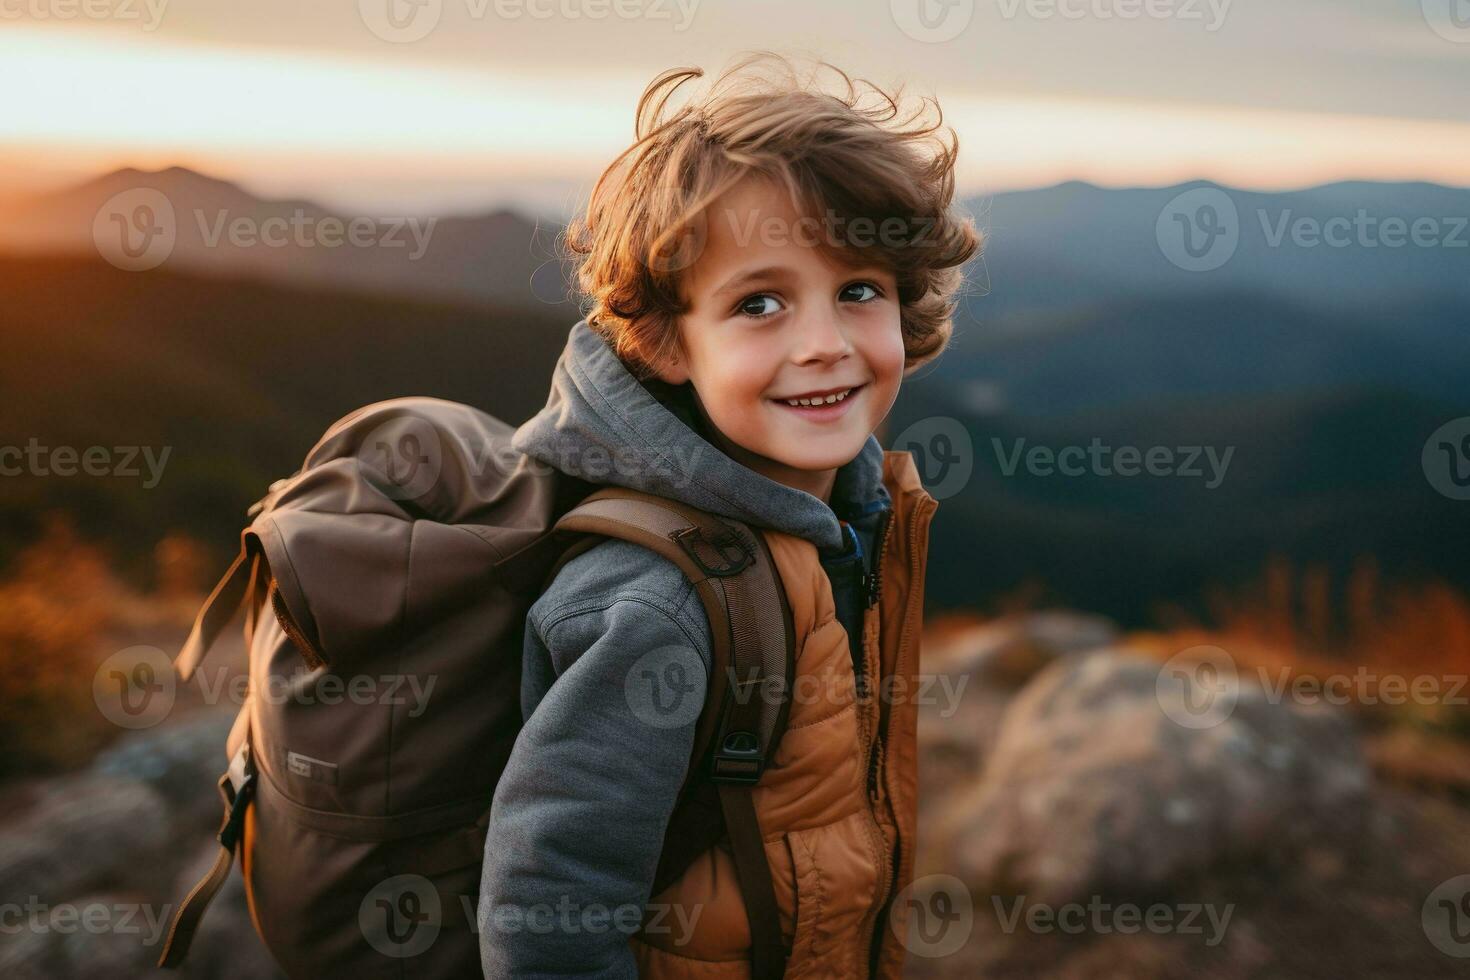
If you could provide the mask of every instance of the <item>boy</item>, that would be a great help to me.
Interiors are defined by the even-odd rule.
[[[917,786],[914,707],[927,529],[935,508],[906,453],[884,453],[873,433],[893,406],[903,376],[937,356],[948,340],[961,266],[979,249],[976,231],[950,214],[955,146],[925,157],[915,147],[939,127],[890,130],[897,102],[862,109],[849,78],[845,99],[809,90],[788,74],[763,86],[745,70],[774,56],[762,51],[723,74],[706,98],[661,122],[666,97],[699,69],[668,71],[651,85],[638,105],[639,139],[597,182],[585,216],[567,230],[593,311],[573,328],[545,409],[516,431],[514,448],[583,480],[630,486],[761,527],[787,591],[797,638],[796,678],[786,735],[753,793],[779,910],[788,977],[898,977],[908,910],[892,900],[912,878]],[[711,658],[710,627],[697,595],[676,565],[634,544],[609,539],[568,562],[528,614],[521,704],[527,721],[494,797],[482,882],[478,929],[486,976],[749,977],[752,937],[729,850],[712,847],[659,895],[649,894],[671,811],[686,774]],[[678,711],[643,711],[649,683]]]

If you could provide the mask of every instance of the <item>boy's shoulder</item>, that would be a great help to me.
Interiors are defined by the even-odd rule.
[[[567,562],[529,609],[527,620],[544,635],[560,621],[588,612],[598,611],[606,614],[616,606],[635,613],[638,605],[648,606],[650,615],[661,613],[680,625],[706,654],[712,645],[708,616],[693,584],[678,566],[663,556],[643,546],[621,539],[607,538]]]

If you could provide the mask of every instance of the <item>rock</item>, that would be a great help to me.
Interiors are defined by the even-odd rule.
[[[92,770],[98,774],[141,782],[158,792],[166,802],[177,826],[185,833],[214,835],[221,818],[222,806],[216,787],[217,779],[227,766],[226,743],[235,715],[234,710],[200,712],[167,725],[125,733],[94,759]]]
[[[105,977],[120,980],[151,976],[158,954],[149,943],[158,939],[162,925],[166,925],[163,906],[148,903],[138,894],[124,892],[95,892],[70,901],[27,900],[15,902],[21,909],[8,924],[6,941],[0,948],[0,975],[7,977]]]
[[[59,932],[59,949],[63,966],[57,975],[75,977],[140,978],[152,975],[157,958],[157,945],[168,924],[163,906],[145,902],[138,894],[118,893],[100,893],[85,896],[67,904],[73,909],[73,920],[65,932]]]
[[[1002,894],[1026,893],[1031,901],[1062,904],[1097,894],[1147,896],[1221,860],[1269,854],[1353,824],[1363,812],[1370,777],[1351,721],[1342,711],[1325,707],[1299,708],[1271,702],[1259,686],[1237,686],[1217,716],[1202,726],[1182,706],[1186,691],[1160,686],[1161,664],[1145,657],[1110,650],[1052,664],[1013,700],[1003,719],[998,740],[977,788],[956,798],[941,818],[940,849],[948,869],[969,883]]]
[[[118,882],[145,883],[176,859],[172,820],[166,802],[155,790],[140,782],[83,772],[49,781],[26,816],[0,831],[0,894],[23,902],[33,895],[46,902],[64,901],[93,888]]]
[[[973,785],[995,743],[1005,711],[1020,686],[1058,659],[1072,658],[1114,642],[1118,634],[1115,625],[1105,618],[1062,611],[1050,611],[1020,615],[957,630],[935,652],[925,645],[924,673],[942,675],[930,689],[931,699],[920,705],[919,738],[924,760],[921,770],[924,800],[939,803],[956,788]]]
[[[0,977],[97,976],[120,978],[158,976],[155,965],[173,908],[213,860],[219,848],[212,838],[221,817],[216,781],[225,764],[225,745],[234,711],[198,711],[159,727],[123,734],[85,770],[30,783],[9,795],[0,832],[0,897],[29,909],[25,927],[0,942]],[[237,869],[208,916],[184,976],[219,978],[281,976],[252,930]]]
[[[0,943],[0,975],[10,980],[46,980],[61,975],[58,966],[59,957],[53,933],[33,928],[28,925],[17,931],[7,929],[4,941]]]
[[[1111,621],[1103,617],[1058,610],[1034,612],[1005,618],[978,627],[953,641],[957,648],[941,666],[945,673],[968,673],[979,683],[1012,689],[1018,688],[1054,661],[1105,647],[1117,641],[1118,630]]]

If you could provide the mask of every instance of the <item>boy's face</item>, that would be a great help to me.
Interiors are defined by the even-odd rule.
[[[715,201],[708,210],[706,245],[682,282],[690,307],[678,324],[684,356],[658,370],[659,378],[676,385],[691,380],[699,410],[722,438],[720,449],[757,472],[828,501],[836,468],[854,459],[895,402],[905,364],[897,289],[893,273],[878,265],[851,269],[836,264],[811,243],[814,239],[841,236],[844,228],[801,223],[786,194],[764,180],[746,179]],[[787,398],[852,388],[842,401],[817,409],[788,406]]]

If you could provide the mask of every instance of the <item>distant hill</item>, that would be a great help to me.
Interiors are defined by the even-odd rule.
[[[443,217],[384,214],[336,214],[308,200],[262,200],[235,185],[178,166],[155,172],[122,169],[69,188],[19,200],[0,201],[0,251],[25,254],[99,255],[93,227],[106,206],[120,195],[146,188],[160,192],[172,209],[171,231],[176,237],[165,263],[170,270],[471,304],[571,306],[566,288],[569,274],[557,257],[556,238],[562,228],[532,222],[510,211]],[[349,226],[360,222],[354,238]]]
[[[1470,226],[1470,190],[1419,183],[1343,182],[1297,191],[1264,194],[1198,181],[1163,188],[1107,189],[1080,182],[963,200],[989,238],[986,255],[969,270],[973,289],[966,313],[978,320],[1018,310],[1064,308],[1140,295],[1233,291],[1280,293],[1290,302],[1394,320],[1403,298],[1470,302]],[[0,200],[0,251],[96,255],[93,226],[100,209],[117,195],[143,187],[160,191],[172,205],[176,238],[169,269],[345,288],[459,302],[513,304],[566,302],[571,275],[557,248],[561,225],[532,221],[511,211],[441,216],[428,228],[429,216],[339,214],[306,200],[263,200],[233,184],[179,166],[151,172],[125,168],[50,194]],[[1171,262],[1160,245],[1159,216],[1172,200],[1204,189],[1224,196],[1235,213],[1238,244],[1228,261],[1210,272],[1187,272]],[[427,232],[427,247],[419,257],[408,225],[394,236],[403,247],[299,246],[292,241],[279,247],[231,244],[227,223],[244,217],[257,229],[270,217],[289,220],[299,213],[302,226],[316,230],[329,217],[379,219],[384,237],[395,219],[413,219]],[[1290,229],[1302,219],[1322,225],[1336,218],[1356,221],[1361,210],[1363,229],[1336,230],[1352,241],[1347,247],[1295,245]],[[1380,245],[1384,220],[1431,220],[1436,247]],[[308,242],[323,237],[308,229]]]
[[[966,200],[964,204],[990,236],[982,269],[978,266],[973,279],[989,293],[975,309],[982,315],[1034,307],[1056,308],[1141,294],[1239,290],[1279,293],[1292,302],[1396,320],[1397,306],[1406,297],[1470,302],[1470,190],[1422,183],[1343,182],[1298,191],[1262,193],[1197,181],[1164,188],[1107,189],[1080,182]],[[1235,230],[1238,243],[1222,265],[1209,271],[1187,271],[1171,261],[1161,244],[1160,216],[1172,201],[1196,191],[1195,204],[1220,203],[1219,224]],[[1422,218],[1421,240],[1439,243],[1425,248],[1387,222],[1397,220],[1410,230]],[[1178,226],[1165,221],[1165,243]]]
[[[1168,300],[1109,332],[1123,349],[1149,350],[1150,358],[1091,356],[1075,325],[1012,337],[997,363],[1010,366],[1022,398],[976,411],[965,388],[934,374],[908,382],[884,432],[889,441],[920,418],[958,418],[971,435],[975,471],[963,491],[942,501],[931,552],[930,597],[939,606],[961,606],[1006,593],[1029,579],[1044,580],[1060,600],[1141,622],[1159,600],[1186,601],[1211,584],[1251,578],[1268,555],[1282,554],[1344,566],[1359,554],[1378,555],[1388,574],[1443,576],[1470,587],[1470,511],[1434,493],[1418,467],[1423,440],[1444,420],[1470,412],[1467,402],[1378,386],[1327,384],[1340,369],[1325,363],[1323,377],[1272,375],[1271,357],[1241,357],[1231,384],[1212,383],[1210,369],[1226,367],[1211,351],[1207,329],[1194,342]],[[0,444],[168,446],[167,478],[147,489],[135,478],[0,479],[0,562],[34,531],[35,515],[48,506],[78,514],[85,529],[140,566],[161,534],[177,528],[207,539],[223,554],[233,546],[244,508],[273,479],[292,471],[324,426],[350,409],[379,398],[415,393],[459,399],[518,423],[544,405],[547,380],[571,323],[542,309],[497,311],[155,272],[125,273],[97,260],[0,260],[0,331],[10,356],[0,360],[0,387],[7,395]],[[1016,446],[1085,446],[1095,438],[1107,445],[1234,448],[1218,488],[1185,477],[1068,477],[1003,471],[1002,460]],[[1061,391],[1050,412],[1032,412],[1029,402],[1069,379],[1088,394]],[[1184,336],[1177,344],[1156,342],[1171,322]],[[1274,345],[1265,334],[1266,351],[1292,349],[1290,331]],[[1250,310],[1249,296],[1216,308]]]
[[[1259,225],[1288,218],[1434,218],[1445,235],[1470,208],[1470,191],[1416,184],[1339,184],[1282,194],[1256,194],[1202,183],[1118,192],[1075,183],[969,202],[989,236],[946,355],[908,380],[882,434],[890,442],[916,421],[952,418],[969,435],[974,472],[964,489],[942,501],[933,542],[929,597],[941,606],[983,603],[1032,581],[1044,582],[1058,601],[1141,623],[1158,602],[1193,602],[1210,586],[1252,578],[1273,554],[1344,568],[1361,554],[1378,557],[1386,577],[1439,577],[1470,587],[1470,506],[1436,494],[1419,466],[1424,440],[1444,422],[1470,413],[1470,248],[1273,245]],[[0,390],[6,395],[0,443],[172,446],[167,479],[151,490],[123,478],[0,478],[0,564],[31,534],[41,507],[60,506],[82,517],[85,528],[134,560],[175,526],[229,549],[243,509],[270,480],[293,470],[322,428],[348,410],[375,399],[419,392],[468,401],[517,423],[542,405],[550,372],[578,310],[562,301],[568,271],[554,255],[555,230],[504,212],[438,221],[422,257],[391,249],[215,248],[189,231],[196,214],[329,218],[310,202],[260,201],[234,185],[176,168],[151,175],[125,170],[50,196],[0,203],[0,245],[23,252],[0,260]],[[1212,490],[1196,478],[1004,473],[995,446],[1087,446],[1096,440],[1111,446],[1211,447],[1233,453],[1226,477]],[[176,213],[178,240],[163,266],[128,273],[102,260],[91,228],[104,201],[142,185],[165,193]],[[1210,272],[1187,272],[1165,254],[1158,217],[1183,193],[1228,196],[1239,240],[1229,260]]]
[[[1426,438],[1446,420],[1470,413],[1470,399],[1449,402],[1376,387],[1225,397],[1177,397],[1127,409],[1091,410],[1044,418],[1000,412],[978,417],[946,399],[942,389],[920,384],[910,388],[888,421],[895,436],[920,419],[949,414],[970,432],[974,470],[962,492],[942,500],[931,540],[930,597],[941,608],[1011,592],[1029,581],[1044,583],[1056,601],[1104,611],[1132,624],[1146,622],[1158,602],[1191,603],[1208,587],[1253,581],[1273,555],[1322,564],[1335,572],[1338,587],[1355,558],[1373,555],[1393,578],[1446,578],[1470,590],[1470,510],[1436,493],[1423,474],[1419,457]],[[1167,447],[1180,470],[1196,447],[1211,447],[1219,459],[1230,453],[1222,478],[1212,482],[1209,459],[1201,452],[1192,464],[1202,475],[1069,475],[1012,464],[1017,447],[1089,447],[1095,439],[1102,447]]]
[[[34,436],[42,445],[171,447],[165,478],[150,490],[133,477],[11,477],[0,478],[0,564],[34,528],[35,515],[44,507],[62,507],[81,517],[84,529],[133,555],[145,552],[170,527],[192,532],[226,548],[232,544],[246,508],[272,480],[293,472],[325,426],[355,407],[383,398],[420,393],[465,401],[517,424],[544,405],[550,373],[573,321],[539,305],[520,310],[457,306],[154,271],[142,275],[116,269],[98,259],[0,259],[0,390],[5,393],[0,445],[23,445]]]
[[[1463,401],[1470,386],[1470,301],[1404,294],[1389,321],[1369,310],[1338,312],[1287,294],[1221,286],[1188,291],[1143,292],[1082,302],[1060,309],[1031,309],[987,314],[980,323],[957,323],[954,345],[932,370],[948,384],[952,399],[977,411],[1002,409],[1020,414],[1059,414],[1191,398],[1217,400],[1234,396],[1252,397],[1378,385],[1432,398]]]

